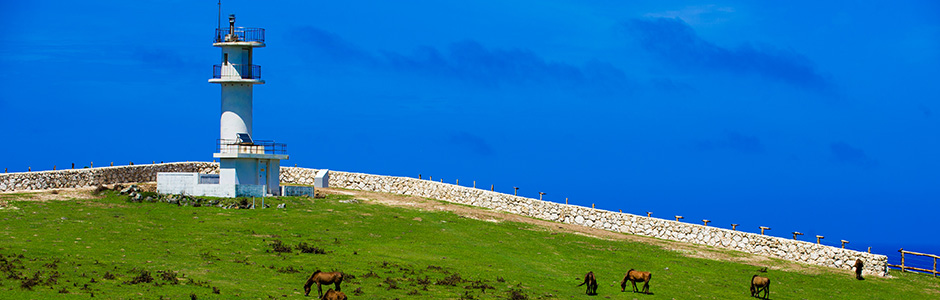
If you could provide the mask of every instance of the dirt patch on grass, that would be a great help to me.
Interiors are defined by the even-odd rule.
[[[98,196],[92,194],[96,187],[86,187],[88,188],[64,189],[47,190],[35,191],[19,191],[15,192],[15,196],[7,198],[5,199],[15,199],[19,201],[59,201],[79,199],[91,199],[98,198]],[[13,193],[4,193],[8,195]]]
[[[583,235],[607,240],[639,242],[658,246],[664,249],[676,251],[687,257],[699,258],[748,264],[755,266],[755,270],[759,267],[768,267],[769,269],[791,271],[807,274],[819,274],[827,271],[832,272],[840,272],[822,267],[802,264],[758,255],[694,244],[671,241],[649,237],[614,232],[572,224],[559,223],[531,218],[509,213],[490,210],[418,197],[385,193],[330,188],[318,189],[326,194],[350,195],[357,199],[370,201],[387,205],[416,208],[431,211],[449,211],[461,216],[474,219],[493,222],[509,221],[537,225],[529,230],[543,230],[549,232],[560,232]]]

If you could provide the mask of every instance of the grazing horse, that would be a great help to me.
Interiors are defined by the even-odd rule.
[[[577,286],[587,285],[586,294],[589,295],[597,295],[596,291],[598,286],[595,276],[593,272],[589,271],[585,276],[584,281],[580,284]]]
[[[752,297],[756,297],[766,299],[769,295],[770,279],[765,277],[758,276],[757,274],[752,277],[750,289]],[[759,296],[761,290],[765,291],[763,297]]]
[[[862,275],[862,271],[864,267],[864,264],[862,260],[859,259],[858,258],[853,266],[854,269],[855,267],[856,279],[859,280],[864,280],[863,276]]]
[[[637,282],[644,282],[642,293],[649,294],[649,283],[651,279],[651,272],[643,272],[630,269],[625,275],[625,276],[621,282],[622,292],[625,292],[626,282],[631,280],[633,287],[633,293],[639,292],[639,289],[637,287]]]
[[[334,284],[336,291],[341,291],[340,285],[343,279],[344,275],[342,272],[321,272],[319,269],[312,274],[306,282],[304,286],[305,296],[308,296],[311,290],[311,286],[316,283],[318,290],[319,296],[323,298],[323,293],[322,289],[321,284]]]
[[[323,294],[323,296],[319,299],[324,300],[347,300],[347,298],[345,294],[339,291],[335,291],[331,287],[327,292]]]

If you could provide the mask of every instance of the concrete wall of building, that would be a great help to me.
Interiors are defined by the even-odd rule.
[[[249,83],[221,83],[221,106],[220,129],[220,139],[235,139],[237,133],[247,133],[253,137],[252,132],[252,101],[253,85]]]
[[[176,173],[160,172],[157,175],[157,192],[163,194],[178,194],[194,196],[236,197],[236,185],[232,184],[222,184],[215,180],[208,180],[215,183],[200,183],[200,179],[214,174],[205,174],[190,172],[180,172]]]

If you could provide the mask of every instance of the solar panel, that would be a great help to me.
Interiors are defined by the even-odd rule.
[[[252,145],[253,143],[252,139],[248,133],[236,133],[237,137],[237,143],[243,145]]]

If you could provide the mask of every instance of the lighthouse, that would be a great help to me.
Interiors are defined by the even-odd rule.
[[[279,183],[280,160],[288,158],[285,144],[267,140],[256,139],[252,128],[253,86],[265,83],[261,76],[261,66],[253,64],[253,54],[255,49],[265,47],[264,28],[247,28],[235,26],[235,15],[230,15],[228,28],[216,28],[213,46],[221,48],[221,59],[219,65],[214,65],[212,77],[207,82],[221,86],[220,124],[219,137],[216,141],[216,151],[212,156],[219,160],[219,174],[181,173],[157,173],[157,191],[166,194],[183,194],[201,196],[232,197],[259,197],[267,195],[282,195]]]
[[[233,184],[246,190],[247,194],[260,194],[279,195],[279,178],[280,160],[287,159],[286,145],[269,140],[259,140],[254,137],[252,128],[253,86],[265,83],[261,76],[261,66],[253,64],[254,49],[265,47],[264,28],[247,28],[235,26],[235,15],[229,15],[229,28],[217,28],[213,46],[221,48],[221,63],[213,66],[213,77],[207,81],[221,85],[220,135],[217,141],[217,152],[212,155],[220,161],[219,183],[225,185]]]

